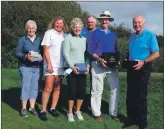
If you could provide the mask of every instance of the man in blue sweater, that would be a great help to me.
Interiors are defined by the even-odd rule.
[[[88,22],[87,27],[84,27],[81,32],[81,36],[84,36],[86,38],[87,44],[87,51],[90,50],[91,44],[91,42],[92,36],[97,27],[96,26],[97,21],[95,16],[92,15],[88,16],[88,20],[87,18]],[[90,78],[90,94],[91,92],[92,81],[91,66],[91,62],[93,59],[91,58],[93,57],[89,55],[91,54],[86,53],[90,60],[90,68],[89,72]],[[89,102],[89,106],[90,108],[90,104]]]
[[[103,58],[102,57],[103,53],[117,53],[119,52],[117,46],[117,37],[115,33],[110,30],[109,29],[108,27],[110,22],[114,21],[114,18],[111,18],[109,11],[103,11],[99,18],[98,18],[100,23],[100,27],[93,33],[90,47],[89,52],[92,56],[94,60],[93,62],[92,60],[92,70],[91,68],[92,76],[92,81],[91,100],[91,108],[93,116],[95,116],[95,119],[100,122],[104,120],[102,119],[101,114],[101,100],[103,91],[104,83],[104,78],[106,77],[110,86],[110,97],[109,110],[109,114],[111,117],[113,119],[117,121],[118,121],[117,114],[118,105],[119,95],[119,75],[116,66],[112,67],[108,66],[107,65],[108,60],[106,60]]]

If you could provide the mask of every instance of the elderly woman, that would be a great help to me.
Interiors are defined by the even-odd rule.
[[[19,60],[19,70],[21,78],[21,96],[22,106],[21,115],[25,117],[28,117],[26,106],[27,104],[27,100],[29,100],[30,104],[30,106],[29,111],[35,115],[37,115],[37,113],[35,109],[35,104],[38,93],[38,83],[40,75],[40,66],[42,59],[41,55],[38,53],[35,52],[40,52],[40,48],[41,40],[40,38],[36,36],[35,31],[36,33],[37,27],[36,22],[32,20],[30,20],[26,22],[25,28],[27,31],[27,35],[24,36],[19,39],[18,44],[16,48],[15,54],[16,56]],[[37,55],[38,57],[36,58],[35,56]],[[33,55],[31,54],[33,53]],[[32,50],[32,53],[31,52]]]
[[[68,114],[67,114],[69,123],[74,121],[72,110],[73,110],[74,102],[76,99],[76,109],[75,113],[77,117],[79,120],[83,120],[83,116],[82,116],[80,111],[83,100],[85,95],[86,87],[86,74],[88,73],[89,69],[88,61],[87,64],[87,71],[85,74],[81,74],[78,72],[79,68],[74,64],[79,63],[86,63],[85,53],[86,51],[86,38],[82,37],[80,34],[83,27],[83,24],[80,18],[74,18],[71,22],[71,34],[69,34],[66,38],[64,42],[63,49],[64,56],[66,61],[65,64],[67,68],[71,68],[73,72],[67,76],[68,90]]]
[[[50,22],[49,27],[49,28],[45,33],[43,40],[41,44],[43,46],[44,52],[44,70],[45,82],[45,86],[44,90],[42,94],[42,110],[40,114],[40,116],[41,120],[45,121],[47,120],[46,111],[47,106],[51,92],[53,92],[52,95],[52,102],[50,112],[51,113],[53,117],[55,117],[59,115],[56,110],[56,106],[59,98],[60,91],[61,77],[63,75],[64,69],[64,65],[63,67],[64,61],[64,59],[62,49],[62,45],[66,35],[64,32],[67,31],[67,27],[63,18],[61,17],[56,17]]]

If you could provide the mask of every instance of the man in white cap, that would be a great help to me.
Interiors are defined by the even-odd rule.
[[[104,82],[104,78],[106,77],[108,81],[108,86],[110,83],[110,95],[109,110],[109,114],[111,118],[117,121],[120,121],[117,117],[117,113],[119,96],[119,75],[115,64],[113,66],[111,62],[113,62],[116,64],[115,58],[116,56],[114,54],[110,59],[110,53],[117,53],[117,56],[119,52],[117,46],[117,37],[115,33],[111,31],[108,27],[110,22],[114,21],[114,17],[113,19],[108,11],[103,11],[99,18],[98,19],[100,23],[100,27],[93,33],[91,45],[89,52],[93,58],[95,60],[93,61],[92,62],[92,70],[91,68],[92,76],[92,80],[91,99],[91,107],[92,113],[96,120],[100,122],[104,120],[102,119],[101,114],[101,101],[103,90]],[[117,58],[119,61],[119,57],[118,55]],[[112,60],[108,62],[108,60],[112,59]],[[109,58],[104,58],[104,57],[108,57]],[[106,56],[102,56],[105,55],[106,53]]]

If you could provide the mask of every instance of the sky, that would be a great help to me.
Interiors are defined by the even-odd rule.
[[[159,35],[163,35],[163,2],[123,2],[124,1],[118,2],[103,2],[95,1],[97,2],[91,1],[79,2],[78,0],[78,2],[83,10],[83,11],[87,11],[90,15],[95,15],[93,16],[99,17],[102,11],[106,10],[110,11],[111,16],[115,18],[115,21],[110,24],[114,25],[118,25],[122,23],[124,23],[126,28],[129,28],[133,30],[132,25],[132,20],[135,15],[142,15],[144,16],[146,20],[146,24],[145,28],[150,30],[154,32],[155,34]]]

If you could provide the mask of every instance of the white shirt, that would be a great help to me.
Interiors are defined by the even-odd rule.
[[[32,39],[29,35],[28,38],[33,42],[35,40],[36,36],[35,35]]]
[[[43,39],[41,45],[44,46],[48,46],[49,48],[49,52],[51,63],[53,68],[59,68],[64,67],[64,60],[62,48],[63,42],[66,36],[66,34],[65,33],[59,34],[56,30],[52,29],[47,31],[46,31]],[[44,60],[44,68],[47,68],[47,63],[45,59]]]

